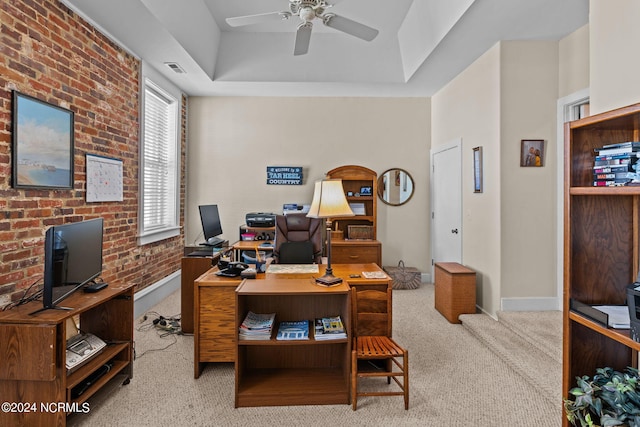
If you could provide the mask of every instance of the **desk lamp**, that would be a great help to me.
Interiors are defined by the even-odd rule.
[[[316,279],[316,283],[325,286],[332,286],[341,283],[343,279],[333,276],[331,264],[331,229],[332,217],[344,217],[355,216],[346,199],[341,179],[327,179],[316,182],[312,202],[307,217],[316,218],[326,218],[327,253],[327,266],[325,275]]]

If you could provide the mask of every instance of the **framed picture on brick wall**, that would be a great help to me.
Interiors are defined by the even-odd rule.
[[[12,140],[12,184],[14,188],[73,189],[74,165],[74,115],[72,111],[51,104],[30,96],[14,91],[13,95]]]

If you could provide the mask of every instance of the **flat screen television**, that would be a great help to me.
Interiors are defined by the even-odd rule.
[[[221,246],[224,241],[221,237],[217,237],[223,234],[219,213],[218,206],[214,204],[215,205],[200,205],[199,209],[202,226],[205,239],[205,245],[210,246]]]
[[[103,219],[98,218],[90,220],[49,227],[45,235],[44,286],[43,291],[43,309],[65,309],[57,306],[60,302],[85,285],[91,282],[102,273]]]

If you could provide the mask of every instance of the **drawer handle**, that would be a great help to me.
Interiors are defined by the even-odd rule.
[[[350,255],[349,258],[352,259],[356,259],[360,257],[357,255]]]

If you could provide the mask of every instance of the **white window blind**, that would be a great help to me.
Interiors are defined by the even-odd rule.
[[[162,239],[174,235],[178,227],[177,201],[178,191],[178,170],[177,101],[151,82],[146,80],[144,94],[144,107],[143,140],[141,161],[142,173],[142,225],[141,236],[145,243]],[[149,238],[150,234],[156,237]]]

